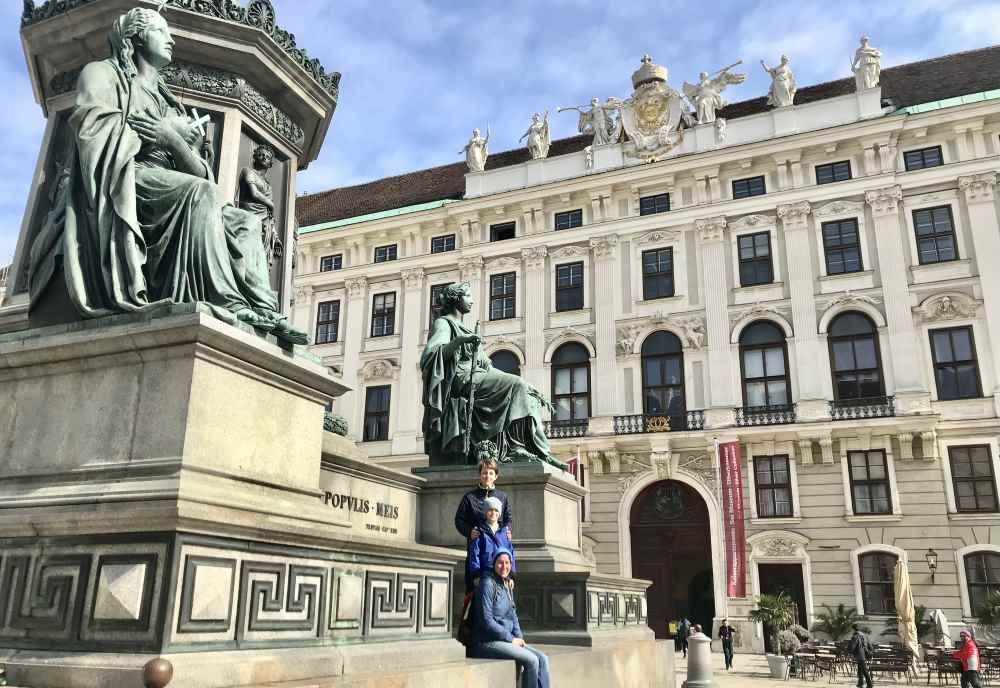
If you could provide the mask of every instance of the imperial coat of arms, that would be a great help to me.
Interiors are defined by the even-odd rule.
[[[627,155],[647,161],[654,161],[663,157],[682,140],[682,132],[679,127],[682,119],[683,110],[681,96],[667,84],[667,68],[652,63],[652,59],[648,54],[643,57],[641,67],[632,75],[633,95],[620,103],[621,123],[629,139],[625,144],[624,151]]]

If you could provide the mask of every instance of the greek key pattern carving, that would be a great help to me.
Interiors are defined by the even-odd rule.
[[[379,635],[387,630],[391,632],[403,629],[418,631],[421,620],[420,615],[420,598],[423,581],[422,577],[398,573],[369,572],[366,583],[366,607],[369,611],[365,620],[368,635]]]
[[[249,561],[243,563],[240,588],[242,605],[237,641],[252,640],[255,634],[294,631],[303,632],[312,637],[319,636],[319,621],[324,604],[327,572],[325,568]]]

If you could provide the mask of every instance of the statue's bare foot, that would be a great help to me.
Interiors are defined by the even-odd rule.
[[[281,318],[273,322],[273,334],[277,337],[293,344],[307,345],[309,342],[308,334],[291,326],[286,318]]]
[[[251,309],[248,308],[239,310],[235,314],[237,319],[248,324],[257,329],[269,332],[274,329],[274,322],[259,315]]]

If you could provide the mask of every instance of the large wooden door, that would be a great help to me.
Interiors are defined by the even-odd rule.
[[[784,591],[796,603],[796,623],[808,629],[806,610],[803,574],[803,568],[801,564],[762,564],[757,564],[760,592],[766,594],[777,594]],[[766,645],[770,645],[769,634],[765,634]],[[772,650],[768,646],[766,650]]]

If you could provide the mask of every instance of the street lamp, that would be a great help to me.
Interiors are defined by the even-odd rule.
[[[931,579],[932,585],[935,581],[935,575],[938,564],[938,555],[933,548],[929,548],[925,554],[925,558],[929,570],[931,574]]]

